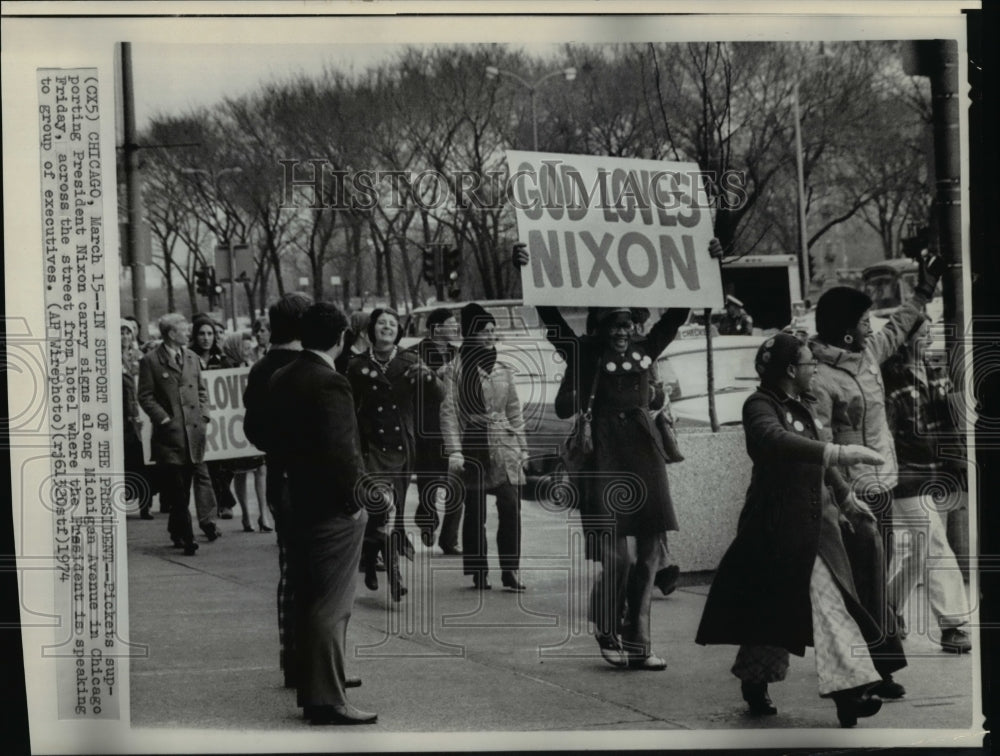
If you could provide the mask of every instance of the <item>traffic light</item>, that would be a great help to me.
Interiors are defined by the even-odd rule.
[[[461,289],[459,281],[459,277],[457,271],[452,271],[449,275],[447,280],[448,290],[448,298],[452,300],[456,300],[460,299],[461,293]]]
[[[438,275],[437,270],[437,260],[436,260],[438,248],[433,246],[422,249],[422,277],[429,285],[434,286],[437,284]]]
[[[203,267],[196,270],[195,275],[196,290],[198,294],[205,296],[209,295],[211,283],[211,279],[209,270],[207,267]]]
[[[460,269],[461,259],[460,249],[454,248],[447,251],[444,256],[444,272],[445,278],[451,281],[457,280]]]

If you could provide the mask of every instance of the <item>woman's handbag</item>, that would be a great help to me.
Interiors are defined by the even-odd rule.
[[[560,449],[560,458],[565,469],[571,473],[579,472],[588,467],[592,466],[593,446],[592,429],[592,404],[596,392],[599,370],[599,365],[595,371],[594,378],[590,393],[585,405],[576,414],[573,428]]]
[[[655,417],[655,425],[660,435],[663,446],[666,453],[666,462],[669,464],[682,462],[685,458],[680,450],[673,424],[665,410],[657,413]]]

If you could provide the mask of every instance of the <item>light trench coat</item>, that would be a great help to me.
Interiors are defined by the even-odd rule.
[[[463,453],[466,459],[466,478],[476,474],[469,463],[470,456],[479,456],[462,447],[463,432],[473,420],[485,420],[488,451],[488,463],[482,473],[481,487],[488,489],[506,483],[521,485],[525,482],[523,465],[526,455],[526,446],[523,415],[514,382],[515,368],[498,360],[490,374],[479,368],[486,414],[479,417],[472,416],[459,406],[457,377],[462,368],[461,357],[456,357],[450,364],[442,368],[441,375],[444,385],[444,399],[441,406],[441,425],[446,453],[450,455],[457,452]]]

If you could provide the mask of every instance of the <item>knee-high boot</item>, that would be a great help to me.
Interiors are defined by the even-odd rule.
[[[399,565],[399,560],[402,549],[402,540],[403,534],[394,530],[387,535],[384,541],[383,553],[386,566],[386,571],[389,582],[390,597],[397,602],[409,591],[403,585]]]
[[[370,590],[378,590],[379,586],[376,568],[378,553],[381,547],[379,541],[370,538],[366,536],[362,545],[361,562],[361,566],[364,573],[364,582],[366,587]]]

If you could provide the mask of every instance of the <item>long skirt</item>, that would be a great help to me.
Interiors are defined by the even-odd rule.
[[[810,598],[819,692],[821,696],[880,681],[882,677],[876,670],[868,650],[868,645],[857,623],[848,611],[841,589],[821,557],[817,556],[810,581]],[[759,683],[776,682],[785,679],[789,664],[789,652],[782,647],[753,645],[742,645],[739,650],[731,672],[744,682]]]

